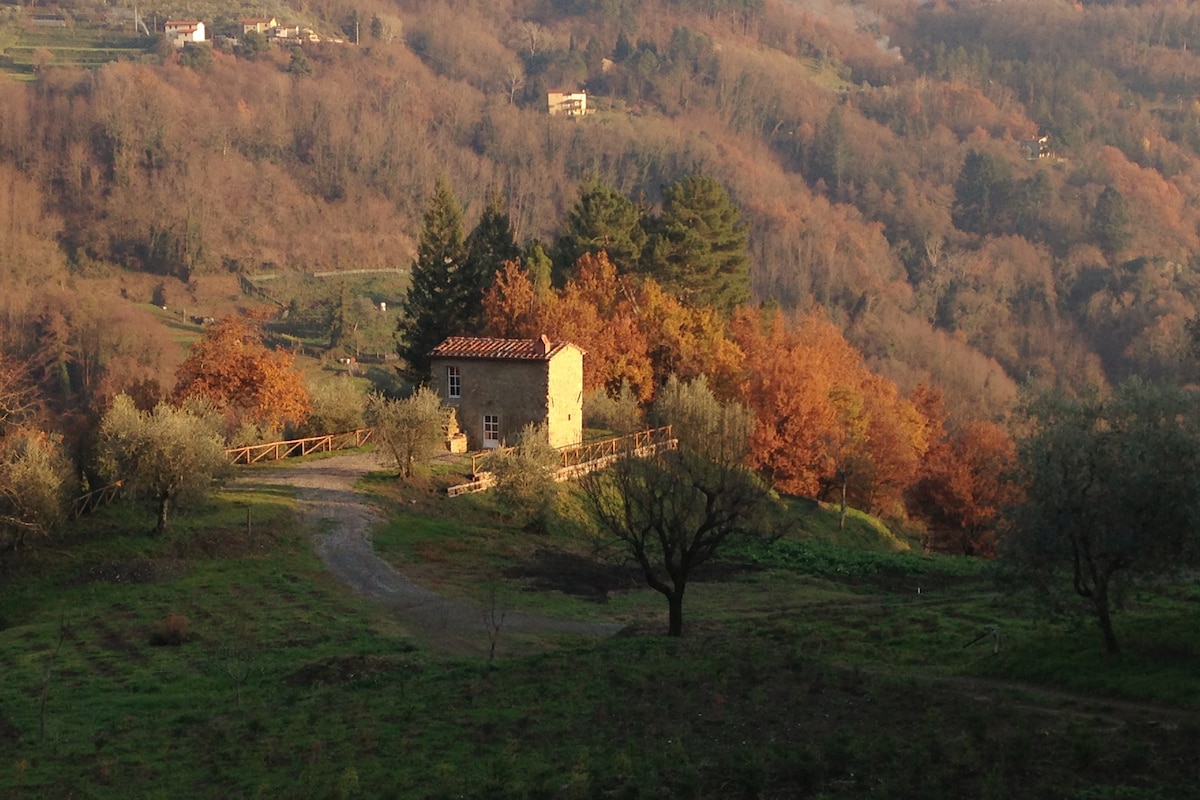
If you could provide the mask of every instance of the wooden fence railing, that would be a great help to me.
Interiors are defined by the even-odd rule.
[[[665,444],[674,439],[670,425],[593,442],[568,445],[558,448],[561,460],[560,468],[564,469],[592,462],[602,458],[630,453],[644,448]],[[481,474],[481,465],[490,456],[513,451],[516,448],[508,447],[481,453],[472,454],[472,477]]]
[[[553,480],[561,482],[585,475],[589,472],[606,467],[619,459],[630,456],[645,457],[665,449],[673,449],[678,445],[670,425],[594,442],[567,446],[559,449],[561,463],[553,474]],[[495,477],[489,472],[481,470],[482,461],[489,455],[511,451],[515,448],[505,448],[488,453],[472,455],[472,481],[447,488],[447,492],[451,497],[488,490],[495,485]]]
[[[327,435],[226,449],[226,454],[232,464],[252,464],[264,461],[273,461],[296,456],[302,456],[317,452],[330,452],[335,450],[359,447],[371,442],[374,436],[374,429],[367,428],[345,433]]]
[[[72,514],[75,519],[93,512],[99,508],[109,504],[118,496],[123,485],[123,481],[118,481],[95,490],[76,498],[72,502]]]
[[[226,449],[225,452],[231,464],[249,464],[323,452],[359,447],[373,441],[374,429],[367,428],[345,433],[327,435]],[[119,496],[124,481],[118,481],[73,499],[71,506],[73,517],[77,519],[111,503]]]
[[[606,465],[624,456],[647,454],[675,446],[671,425],[607,439],[559,448],[561,463],[555,474],[555,480],[563,480],[583,474],[598,465]],[[327,435],[226,449],[225,453],[233,465],[247,465],[261,462],[364,446],[374,439],[374,429],[367,428],[345,433]],[[75,499],[72,504],[72,511],[76,519],[112,502],[118,495],[123,484],[118,481]],[[494,477],[481,470],[482,461],[490,455],[515,449],[505,448],[499,451],[472,455],[472,482],[449,488],[451,496],[487,489],[494,485]]]

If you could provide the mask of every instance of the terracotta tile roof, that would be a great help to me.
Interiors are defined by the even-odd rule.
[[[514,360],[548,360],[566,348],[577,346],[565,341],[552,342],[544,336],[539,339],[515,339],[460,337],[449,337],[428,354],[433,358],[468,358]]]

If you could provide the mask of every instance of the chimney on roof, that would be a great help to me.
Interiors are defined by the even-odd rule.
[[[535,341],[535,352],[539,355],[546,355],[551,348],[551,341],[544,333],[536,343]]]

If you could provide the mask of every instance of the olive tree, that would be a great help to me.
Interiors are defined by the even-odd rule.
[[[761,535],[769,530],[773,495],[759,476],[743,465],[753,421],[750,411],[735,403],[723,404],[715,399],[702,378],[687,384],[672,380],[661,391],[652,415],[660,422],[676,426],[679,448],[625,457],[605,471],[593,473],[583,480],[584,500],[602,533],[610,537],[624,554],[640,566],[647,584],[667,598],[669,613],[668,635],[680,636],[683,628],[682,601],[695,570],[718,553],[722,546],[735,537]]]
[[[557,501],[559,488],[554,477],[555,470],[561,465],[561,458],[558,451],[550,445],[545,425],[530,423],[523,428],[517,447],[496,452],[487,458],[484,468],[495,477],[496,483],[494,491],[499,505],[508,515],[528,530],[544,533]]]
[[[1200,432],[1193,399],[1181,392],[1133,381],[1121,385],[1109,398],[1094,392],[1077,400],[1055,393],[1030,400],[1023,411],[1027,433],[1018,443],[1025,480],[1023,501],[1010,510],[1000,548],[1000,555],[1049,587],[1067,584],[1085,602],[1099,624],[1108,654],[1120,652],[1110,613],[1121,591],[1134,579],[1156,577],[1197,559],[1197,525],[1200,521]]]
[[[167,529],[169,508],[202,499],[228,468],[217,416],[196,405],[179,408],[161,402],[150,412],[140,411],[126,394],[117,396],[100,425],[98,465],[101,473],[111,480],[124,480],[126,493],[153,501],[157,511],[156,533],[161,535]]]
[[[48,536],[63,520],[67,502],[68,489],[72,485],[70,464],[64,453],[59,439],[39,431],[15,430],[0,437],[0,541],[15,548],[23,544],[29,535]]]
[[[355,381],[345,377],[324,381],[309,386],[309,394],[311,405],[311,411],[302,429],[309,436],[351,432],[364,427],[367,402],[367,394]]]
[[[415,463],[431,456],[440,450],[446,438],[449,412],[435,392],[427,387],[420,387],[409,397],[402,399],[388,399],[375,393],[368,401],[368,421],[374,427],[377,442],[398,469],[398,477],[411,478]]]

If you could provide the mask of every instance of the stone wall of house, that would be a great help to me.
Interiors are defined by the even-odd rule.
[[[582,442],[582,432],[583,352],[576,347],[569,346],[555,355],[549,363],[549,403],[547,415],[550,443],[554,448]]]
[[[470,450],[484,449],[484,415],[500,415],[500,444],[515,443],[523,427],[530,422],[541,422],[547,417],[547,361],[510,361],[479,359],[438,359],[432,362],[434,384],[446,405],[456,407],[459,426],[467,436]],[[457,400],[448,396],[447,367],[457,367],[461,378],[461,395]]]
[[[572,346],[556,354],[550,361],[528,360],[433,358],[431,370],[432,385],[445,404],[456,409],[459,426],[468,438],[469,447],[473,450],[484,449],[484,415],[500,415],[500,444],[515,445],[523,428],[530,422],[548,424],[551,444],[556,447],[579,442],[582,438],[582,351]],[[447,367],[458,367],[462,395],[456,399],[449,397]]]

